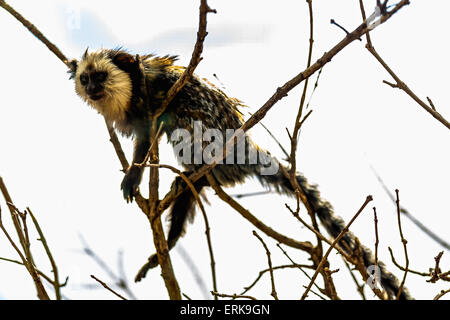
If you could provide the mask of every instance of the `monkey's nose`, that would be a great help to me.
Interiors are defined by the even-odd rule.
[[[102,89],[100,86],[90,83],[89,83],[86,88],[86,93],[91,96],[92,95],[96,95],[100,93]]]

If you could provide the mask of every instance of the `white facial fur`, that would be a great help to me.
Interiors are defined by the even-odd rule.
[[[95,52],[89,53],[78,63],[77,70],[75,76],[75,89],[78,95],[106,118],[106,120],[112,123],[121,121],[125,119],[125,112],[129,107],[132,94],[132,87],[131,80],[128,74],[120,69],[109,59],[105,50],[100,50]],[[107,73],[107,77],[104,83],[104,97],[98,100],[92,100],[85,91],[85,87],[80,82],[80,75],[89,68],[91,68],[97,71],[102,71]]]

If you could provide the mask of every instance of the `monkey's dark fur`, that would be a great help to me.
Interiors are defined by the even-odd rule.
[[[134,136],[135,149],[132,163],[142,163],[150,146],[149,135],[151,123],[150,113],[159,107],[164,100],[167,92],[183,72],[184,68],[172,65],[177,58],[173,56],[157,57],[149,54],[141,57],[144,72],[135,57],[121,49],[104,49],[91,53],[85,52],[81,60],[72,62],[71,78],[75,79],[76,93],[106,118],[119,132],[126,136]],[[173,100],[158,121],[164,121],[163,130],[170,139],[175,129],[184,128],[193,136],[194,128],[194,121],[201,121],[203,129],[212,128],[220,130],[225,138],[225,129],[238,129],[243,123],[243,118],[238,109],[240,103],[237,99],[229,98],[221,90],[194,75]],[[210,172],[219,184],[226,187],[244,182],[247,177],[254,176],[265,186],[271,187],[280,193],[294,196],[293,187],[280,171],[273,175],[261,175],[262,164],[249,164],[246,160],[245,164],[219,164]],[[322,199],[316,186],[309,184],[304,176],[297,174],[297,182],[307,197],[309,203],[330,235],[336,238],[345,226],[344,220],[334,214],[332,206],[326,201]],[[193,217],[195,206],[194,197],[188,189],[176,199],[169,212],[171,222],[168,237],[168,245],[171,249],[183,234],[187,220]],[[125,199],[131,202],[141,180],[143,169],[131,164],[121,184]],[[393,274],[387,271],[383,263],[379,261],[381,284],[389,295],[395,297],[400,284]],[[339,245],[351,255],[356,248],[355,237],[351,232],[346,232]],[[266,151],[260,149],[251,140],[249,136],[245,134],[245,155],[247,160],[250,151],[262,152],[269,160],[276,162]],[[371,251],[362,246],[364,264],[368,267],[375,264]],[[144,276],[147,270],[158,265],[157,256],[153,255],[144,269],[138,276],[137,280]],[[193,185],[199,193],[209,184],[204,176]],[[202,165],[181,163],[186,170],[187,175]],[[411,298],[405,287],[400,296],[404,299]],[[173,184],[182,184],[181,179],[177,178]],[[146,84],[145,89],[143,83],[144,76]],[[177,141],[170,141],[174,146]]]

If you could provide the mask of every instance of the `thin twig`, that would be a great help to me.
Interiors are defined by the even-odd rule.
[[[331,19],[330,22],[331,24],[335,25],[343,31],[348,35],[349,33],[344,27],[339,24],[333,19]],[[360,37],[358,40],[362,41]]]
[[[438,253],[438,255],[434,258],[435,260],[435,266],[433,270],[432,268],[430,272],[431,274],[431,279],[427,280],[427,282],[435,283],[436,282],[440,279],[440,275],[442,274],[439,264],[440,264],[440,261],[444,252],[442,251]]]
[[[432,299],[434,300],[438,300],[446,294],[450,292],[450,289],[446,289],[448,290],[441,290],[441,292]]]
[[[378,247],[379,243],[378,228],[378,221],[376,209],[377,208],[373,207],[374,215],[375,236],[376,240],[375,241],[375,270],[378,270]],[[373,281],[373,286],[374,284],[375,286],[379,279],[377,279],[378,272],[375,272],[374,274]]]
[[[158,143],[159,138],[161,133],[161,131],[164,125],[164,121],[161,121],[160,125],[156,133],[155,139],[152,141],[149,149],[144,159],[141,163],[136,163],[132,164],[135,165],[139,167],[142,167],[146,165],[150,157],[150,155],[156,143]]]
[[[295,263],[294,261],[289,255],[278,242],[277,245],[277,246],[287,258],[290,262],[294,265],[311,281],[312,279],[310,275],[304,270],[303,271],[303,266]],[[324,292],[324,290],[319,287],[315,282],[314,285],[320,292]],[[313,268],[314,270],[314,267]]]
[[[275,287],[275,283],[272,265],[271,254],[266,244],[263,240],[255,230],[253,230],[253,234],[262,244],[266,252],[268,261],[270,277],[271,281],[271,286],[272,290],[271,293],[272,297],[276,300],[278,300],[278,297],[277,292]]]
[[[270,190],[265,190],[263,191],[251,192],[247,193],[231,194],[230,195],[231,197],[239,199],[242,198],[256,196],[264,195],[269,194],[274,192]]]
[[[82,244],[84,253],[90,257],[109,277],[117,286],[123,290],[129,295],[131,299],[135,300],[136,298],[134,294],[129,287],[127,283],[126,276],[123,271],[121,275],[117,275],[103,259],[92,249],[84,238],[80,233],[79,237]],[[123,269],[122,263],[120,259],[121,255],[119,255],[119,272],[124,270]]]
[[[376,50],[372,47],[367,47],[368,51],[374,56],[383,67],[391,76],[396,82],[395,87],[403,91],[408,95],[418,104],[436,119],[449,129],[450,129],[450,123],[438,112],[435,110],[434,105],[431,107],[429,106],[423,101],[403,82],[394,72],[381,57]],[[387,83],[386,81],[383,82]]]
[[[1,206],[0,208],[0,228],[3,232],[11,245],[20,257],[24,266],[25,266],[32,278],[36,287],[38,298],[41,300],[48,300],[50,299],[43,285],[39,275],[35,267],[31,261],[30,262],[29,256],[24,256],[11,237],[4,226],[1,216]]]
[[[316,230],[299,216],[298,212],[294,211],[288,204],[285,204],[286,207],[297,220],[302,223],[305,227],[316,235],[320,240],[325,242],[326,243],[331,246],[332,242]],[[336,245],[335,249],[346,259],[350,261],[351,260],[351,256],[346,253],[343,249]]]
[[[268,267],[267,269],[261,270],[255,280],[249,285],[245,287],[244,286],[244,291],[240,294],[242,295],[246,293],[255,286],[265,273],[269,272],[270,270]],[[272,271],[278,270],[292,268],[302,268],[306,268],[313,269],[313,266],[309,265],[290,264],[288,265],[283,265],[272,267]]]
[[[118,297],[123,300],[127,300],[127,299],[112,289],[104,282],[100,280],[93,275],[91,275],[91,279],[92,278],[101,284],[104,288],[108,290]]]
[[[308,112],[303,118],[300,122],[299,125],[299,127],[302,127],[303,123],[307,120],[310,115],[312,114],[313,110],[309,110]]]
[[[395,266],[402,271],[405,271],[406,273],[406,269],[399,264],[396,260],[395,258],[391,247],[388,247],[389,253],[390,251],[391,259],[392,261]],[[430,273],[428,272],[423,272],[417,271],[410,269],[408,269],[408,272],[411,273],[421,276],[425,276],[424,277],[430,276]]]
[[[447,242],[438,235],[432,231],[410,213],[405,207],[401,206],[401,213],[405,216],[414,224],[421,230],[431,238],[438,243],[443,247],[448,250],[450,250],[450,243]],[[394,204],[395,202],[395,197],[391,191],[386,185],[384,181],[372,165],[370,167],[383,189],[389,197]]]
[[[86,255],[88,255],[113,281],[118,282],[119,282],[119,278],[112,270],[108,265],[95,251],[91,249],[87,242],[81,234],[79,234],[79,237],[83,247],[82,249]]]
[[[435,260],[435,264],[434,268],[430,268],[430,272],[422,272],[414,270],[408,268],[408,273],[410,273],[418,275],[424,277],[430,277],[430,279],[425,281],[429,282],[434,283],[440,280],[446,281],[450,281],[449,274],[450,276],[450,271],[445,272],[441,272],[439,265],[440,259],[442,256],[443,251],[442,251],[433,259]],[[396,267],[400,269],[401,271],[405,271],[406,273],[406,269],[399,264],[396,260],[393,253],[392,248],[388,247],[391,257],[392,261]]]
[[[130,299],[135,300],[137,299],[135,295],[130,288],[124,267],[123,251],[119,249],[118,254],[118,279],[117,283],[118,287],[119,287],[127,293],[130,298]]]
[[[343,261],[351,276],[357,288],[357,290],[361,296],[363,300],[366,300],[366,297],[364,291],[364,284],[366,283],[359,284],[359,283],[348,262],[344,259],[343,260]]]
[[[289,161],[289,154],[280,142],[268,128],[261,122],[258,123],[266,130],[266,131],[278,145],[286,157],[286,160]],[[252,113],[248,113],[251,115],[252,115]]]
[[[48,244],[44,234],[37,220],[29,207],[27,207],[27,210],[38,233],[40,238],[38,239],[41,241],[46,253],[52,267],[52,271],[54,278],[53,284],[55,292],[55,295],[57,300],[61,300],[61,295],[58,268]]]
[[[188,300],[192,300],[187,294],[183,293],[181,294]]]
[[[188,251],[184,248],[182,244],[180,243],[181,244],[177,244],[177,251],[191,273],[192,273],[195,280],[199,288],[202,293],[204,299],[209,299],[210,297],[210,290],[208,289],[206,284],[201,273],[194,260],[190,256]]]
[[[299,201],[301,197],[303,202],[307,207],[308,203],[306,197],[300,187],[296,177],[297,174],[296,169],[296,157],[299,135],[302,124],[308,117],[312,111],[311,109],[302,121],[301,121],[307,92],[309,80],[307,77],[304,82],[303,91],[300,100],[299,106],[292,133],[291,142],[291,151],[289,156],[290,170],[289,179],[294,190],[297,202],[297,214],[299,210]],[[308,70],[311,66],[314,38],[314,24],[312,2],[311,0],[307,0],[309,15],[309,27],[310,31],[309,38],[309,44],[308,57],[306,66]],[[308,210],[314,229],[318,231],[319,229],[314,210]],[[322,248],[320,239],[318,236],[317,241],[317,252],[322,253]]]
[[[429,97],[426,97],[431,107],[435,112],[436,110],[436,109],[432,101]]]
[[[308,110],[310,104],[312,100],[312,98],[318,86],[320,77],[322,73],[323,68],[320,68],[318,72],[315,83],[314,84],[313,89],[311,93],[307,104],[305,109]]]
[[[316,292],[314,290],[310,289],[311,290],[309,291],[318,297],[322,300],[328,300]],[[306,289],[307,287],[308,286],[304,286],[302,287]]]
[[[9,210],[11,217],[11,219],[15,228],[19,241],[24,252],[26,251],[26,242],[22,232],[22,228],[19,218],[18,220],[18,216],[16,213],[16,209],[18,209],[14,206],[13,201],[5,184],[1,176],[0,178],[0,190],[4,198]]]
[[[430,103],[431,107],[424,102],[400,79],[381,57],[378,53],[373,46],[369,36],[369,32],[367,32],[367,43],[366,47],[367,49],[383,67],[390,75],[395,81],[397,83],[393,84],[384,80],[383,82],[389,85],[394,88],[397,88],[403,91],[408,95],[418,104],[436,119],[449,129],[450,129],[450,123],[438,112],[437,112],[435,107],[429,98],[427,97],[428,102]],[[366,17],[364,7],[362,0],[358,0],[360,1],[360,7],[362,15],[364,21],[366,21]],[[380,7],[382,14],[385,8],[387,1]]]
[[[403,278],[400,284],[400,285],[396,298],[398,300],[402,292],[404,284],[406,280],[407,272],[408,274],[409,261],[407,247],[407,240],[404,238],[402,230],[401,221],[400,211],[399,190],[397,189],[395,190],[396,194],[396,204],[397,210],[398,226],[399,232],[403,246],[404,250],[406,264],[405,265],[405,270]]]
[[[44,279],[53,286],[55,285],[53,280],[48,276],[40,270],[36,268],[37,273]],[[20,265],[25,266],[24,263],[17,260],[1,257],[0,256],[0,260],[2,260],[8,262],[9,262]],[[60,288],[66,286],[68,281],[68,277],[66,277],[65,282],[61,284],[58,285]]]
[[[213,291],[212,291],[211,290],[211,294],[214,296],[228,298],[237,299],[241,298],[242,299],[257,300],[256,298],[248,295],[229,294],[218,293]]]

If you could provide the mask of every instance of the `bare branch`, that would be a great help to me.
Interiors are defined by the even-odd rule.
[[[93,275],[91,275],[91,279],[92,278],[98,282],[106,289],[111,292],[118,297],[123,300],[127,300],[127,299],[112,289],[104,282],[100,280]]]

